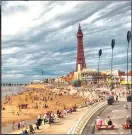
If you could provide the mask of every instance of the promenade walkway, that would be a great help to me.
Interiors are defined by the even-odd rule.
[[[131,116],[131,104],[130,102],[122,101],[117,101],[119,102],[116,102],[112,105],[108,105],[101,113],[100,115],[103,120],[104,120],[109,116],[112,120],[115,125],[115,130],[108,130],[104,129],[98,130],[95,129],[95,122],[98,114],[97,113],[95,117],[94,115],[91,119],[90,125],[91,125],[93,129],[92,132],[92,133],[97,134],[129,134],[131,133],[131,129],[127,129],[127,130],[122,129],[122,124],[126,123],[125,122],[125,120],[127,116]],[[91,130],[89,127],[89,124],[88,122],[84,129],[83,134],[89,134],[91,133],[90,129]],[[128,110],[124,108],[125,103],[126,104],[128,105]]]
[[[115,128],[117,129],[113,130],[95,130],[95,133],[93,134],[129,134],[131,133],[131,129],[127,129],[127,130],[122,129],[122,124],[126,123],[125,122],[125,120],[127,116],[131,116],[131,103],[129,102],[124,101],[121,101],[114,103],[114,105],[110,105],[102,112],[100,116],[101,116],[102,120],[103,119],[107,118],[107,116],[111,116],[110,117],[115,125],[116,125]],[[125,103],[126,104],[128,105],[128,110],[124,108]]]

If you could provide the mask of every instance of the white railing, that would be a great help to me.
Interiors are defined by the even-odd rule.
[[[88,108],[88,110],[86,110],[84,114],[83,114],[81,118],[80,116],[80,118],[73,126],[68,132],[67,134],[81,134],[82,133],[84,128],[90,119],[93,115],[95,113],[101,108],[105,106],[107,103],[108,102],[104,101],[99,103],[94,104],[91,108]]]

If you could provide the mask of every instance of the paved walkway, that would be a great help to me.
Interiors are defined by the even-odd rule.
[[[41,132],[38,133],[41,134],[67,134],[67,133],[72,127],[75,123],[75,121],[76,123],[79,119],[85,112],[88,108],[86,107],[84,108],[78,109],[78,111],[76,112],[71,113],[73,114],[67,114],[65,118],[59,120],[59,122],[57,123],[52,124],[50,127]]]
[[[131,133],[131,129],[127,129],[127,130],[122,129],[122,124],[126,123],[125,122],[125,120],[127,116],[131,116],[131,103],[129,102],[124,101],[120,101],[115,103],[113,104],[115,105],[110,105],[102,112],[100,116],[101,116],[102,120],[103,119],[107,118],[107,116],[111,116],[110,117],[115,125],[116,125],[115,128],[117,129],[113,130],[103,130],[105,129],[99,130],[95,130],[95,133],[93,134],[129,134]],[[129,109],[128,110],[124,108],[124,105],[127,104]]]

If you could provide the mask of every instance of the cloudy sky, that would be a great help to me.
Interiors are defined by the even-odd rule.
[[[84,45],[87,68],[92,68],[97,69],[98,55],[98,50],[102,49],[103,53],[101,57],[100,69],[105,70],[110,69],[111,53],[111,41],[114,37],[116,44],[114,49],[114,53],[113,68],[115,69],[126,70],[126,57],[127,43],[126,36],[127,32],[131,29],[131,5],[129,1],[124,2],[120,2],[86,1],[79,2],[75,1],[43,1],[39,2],[35,1],[23,2],[15,1],[17,2],[12,1],[10,2],[2,2],[2,81],[5,82],[26,83],[32,80],[42,79],[41,71],[44,70],[44,77],[54,77],[64,75],[70,72],[75,70],[76,57],[77,41],[76,34],[78,29],[78,25],[80,22],[84,36]],[[131,48],[129,48],[129,68],[130,66],[130,52]]]

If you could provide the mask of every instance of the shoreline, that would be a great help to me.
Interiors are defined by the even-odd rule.
[[[25,87],[23,87],[17,86],[19,87],[11,86],[6,86],[2,87],[1,96],[2,94],[2,100],[6,98],[7,94],[9,96],[15,95],[19,95],[18,94],[27,90],[29,90]]]

